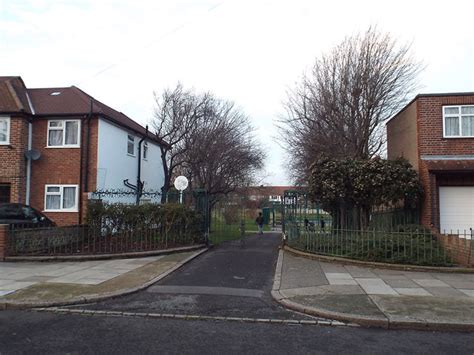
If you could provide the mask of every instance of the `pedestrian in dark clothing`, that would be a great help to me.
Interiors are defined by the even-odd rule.
[[[264,220],[261,211],[255,221],[258,227],[259,234],[263,234],[263,230]]]

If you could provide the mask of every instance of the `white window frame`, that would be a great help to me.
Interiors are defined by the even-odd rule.
[[[0,116],[0,120],[6,120],[7,122],[7,137],[6,141],[0,141],[0,145],[10,145],[10,141],[11,123],[11,118],[8,116]]]
[[[474,107],[474,105],[444,105],[446,106],[442,106],[443,126],[443,138],[474,138],[474,136],[473,135],[467,136],[462,135],[462,117],[465,116],[474,116],[471,114],[462,114],[462,108],[465,107]],[[445,122],[447,117],[457,117],[458,119],[459,131],[459,135],[446,135],[446,130],[445,132],[446,126],[445,128],[446,124]],[[445,108],[458,108],[458,114],[445,114]]]
[[[148,160],[149,151],[149,147],[147,142],[145,140],[143,143],[143,160]]]
[[[135,157],[135,136],[129,133],[127,133],[127,142],[126,151],[128,156]],[[131,143],[130,138],[131,136],[133,139],[133,154],[129,152],[128,145],[129,147],[129,143]]]
[[[44,212],[78,212],[78,203],[79,189],[79,185],[69,184],[70,185],[50,184],[46,184],[45,186],[44,205]],[[75,199],[75,204],[73,207],[69,208],[63,208],[63,194],[64,188],[68,188],[66,187],[74,187],[76,188]],[[47,209],[47,203],[46,205],[47,196],[49,195],[59,195],[60,197],[60,209]],[[47,191],[48,187],[59,187],[60,191],[57,193],[52,193]]]
[[[47,142],[47,148],[78,148],[80,147],[81,137],[81,120],[75,119],[50,119],[52,120],[48,120],[47,127],[47,138],[46,136]],[[61,145],[50,145],[49,142],[49,134],[50,130],[58,130],[60,129],[53,127],[52,129],[50,126],[50,122],[62,122],[63,140],[63,144]],[[66,144],[66,122],[78,122],[78,125],[77,144]]]

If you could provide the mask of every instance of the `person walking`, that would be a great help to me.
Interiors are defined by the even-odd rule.
[[[263,230],[264,220],[263,216],[261,212],[259,212],[259,214],[255,220],[258,227],[258,232],[261,236],[263,234]]]

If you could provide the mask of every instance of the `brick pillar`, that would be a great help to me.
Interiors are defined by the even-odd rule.
[[[4,261],[5,260],[7,245],[7,240],[8,234],[7,236],[8,230],[8,225],[2,224],[0,224],[0,261]]]

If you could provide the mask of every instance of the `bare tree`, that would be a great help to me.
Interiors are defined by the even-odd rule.
[[[221,100],[209,93],[198,94],[191,90],[186,90],[179,84],[172,90],[167,89],[159,97],[155,95],[156,106],[153,124],[157,136],[169,144],[160,148],[165,178],[162,201],[166,200],[166,194],[170,187],[172,178],[182,173],[190,178],[192,188],[204,188],[210,197],[211,206],[217,200],[217,196],[224,195],[234,191],[239,187],[247,185],[254,181],[255,176],[263,167],[264,155],[263,151],[253,135],[254,131],[247,116],[231,102]]]
[[[310,73],[305,75],[295,89],[290,91],[285,106],[287,114],[280,124],[282,141],[291,158],[290,170],[294,178],[307,178],[309,167],[319,153],[323,153],[335,157],[352,157],[360,159],[367,159],[381,153],[384,147],[384,134],[383,123],[405,104],[417,87],[416,77],[422,69],[421,63],[414,60],[409,44],[400,45],[388,34],[380,33],[376,28],[370,27],[366,32],[347,38],[330,52],[317,59]]]
[[[201,120],[206,116],[205,112],[210,95],[208,94],[197,94],[191,90],[185,90],[179,82],[173,90],[167,89],[159,96],[155,94],[155,109],[154,118],[152,124],[155,130],[157,136],[169,144],[160,146],[162,163],[164,171],[164,184],[163,188],[162,203],[166,198],[166,194],[170,187],[172,177],[176,168],[182,165],[186,154],[187,150],[191,148],[189,141],[193,136],[197,129]]]
[[[220,196],[233,192],[238,188],[249,184],[254,181],[257,174],[263,168],[265,154],[256,140],[254,134],[254,129],[251,125],[248,117],[231,102],[221,100],[214,97],[207,102],[206,117],[201,122],[198,128],[187,142],[186,157],[183,166],[191,180],[194,187],[204,188],[210,197],[211,208]]]

